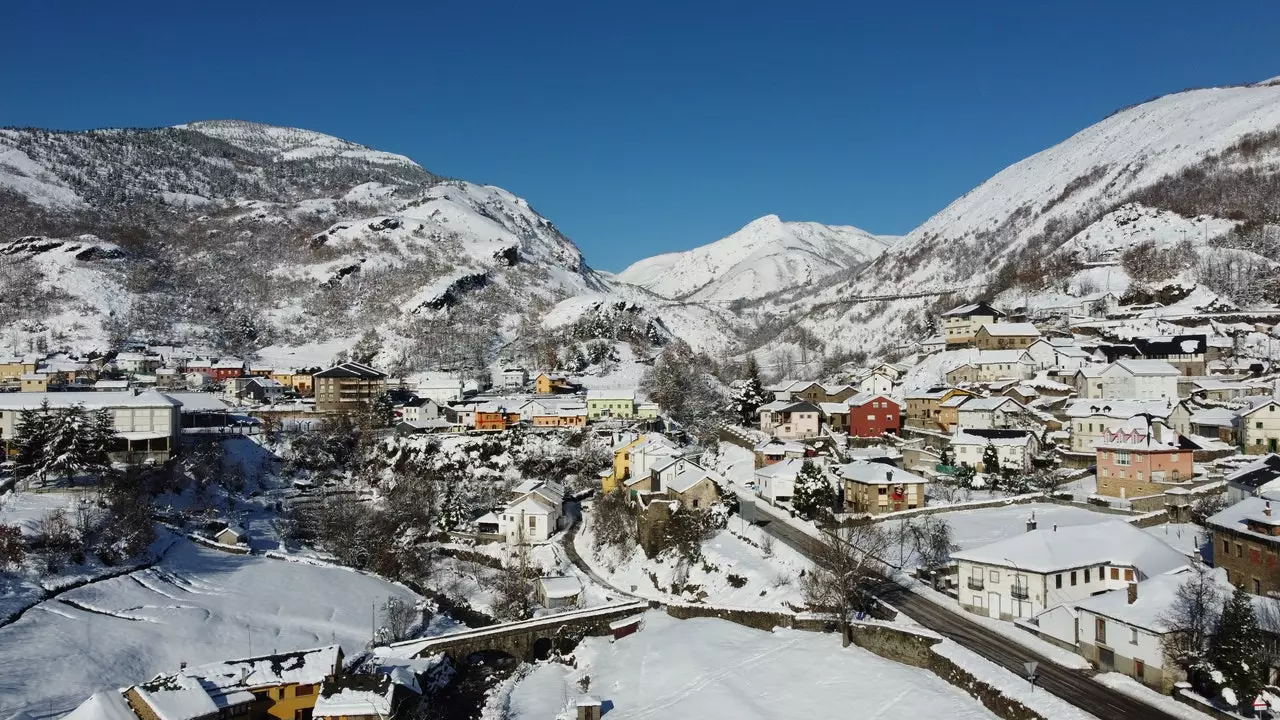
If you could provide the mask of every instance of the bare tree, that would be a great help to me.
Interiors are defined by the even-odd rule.
[[[846,644],[848,642],[847,623],[855,612],[868,610],[871,604],[870,590],[876,584],[888,578],[889,572],[884,559],[890,548],[891,541],[888,533],[878,524],[866,523],[841,527],[825,533],[824,540],[812,556],[813,568],[803,579],[802,588],[807,603],[813,608],[834,613],[839,617]]]
[[[1224,597],[1224,591],[1215,578],[1212,570],[1201,564],[1197,563],[1177,591],[1170,607],[1159,618],[1170,629],[1163,637],[1162,643],[1165,654],[1185,670],[1189,670],[1204,662],[1209,641],[1212,636],[1220,614]]]
[[[415,607],[410,603],[398,597],[392,596],[386,600],[381,609],[381,624],[379,642],[394,642],[407,639],[412,631],[417,615]]]
[[[953,541],[951,527],[947,521],[937,516],[925,516],[912,529],[912,540],[918,564],[930,572],[935,588],[937,587],[937,576],[935,571],[950,562],[951,554],[959,548]]]

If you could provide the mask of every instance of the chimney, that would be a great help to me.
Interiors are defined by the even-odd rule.
[[[180,670],[185,670],[187,667],[187,662],[185,661],[181,661],[179,667]]]
[[[888,482],[892,482],[893,472],[892,470],[887,470],[886,473],[886,481]]]
[[[1058,528],[1057,524],[1054,524],[1053,527],[1053,532],[1056,532]]]
[[[1271,508],[1270,501],[1266,501],[1264,509],[1264,515],[1270,518],[1271,514]]]
[[[1026,522],[1026,529],[1028,533],[1037,529],[1037,524],[1034,511]]]
[[[1138,598],[1138,587],[1136,582],[1134,583],[1129,583],[1127,587],[1127,601],[1129,605],[1135,603]]]

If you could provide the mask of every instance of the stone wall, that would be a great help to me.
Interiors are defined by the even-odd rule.
[[[941,637],[927,631],[916,631],[882,624],[856,623],[850,627],[850,640],[858,646],[887,659],[928,670],[978,700],[990,711],[1005,720],[1048,720],[1043,716],[1002,693],[995,687],[977,678],[948,658],[933,652],[933,646],[941,642]]]
[[[838,628],[838,624],[834,619],[812,614],[800,614],[785,610],[768,610],[722,607],[697,604],[669,604],[666,608],[667,614],[678,619],[688,619],[700,617],[712,617],[759,630],[770,631],[777,627],[819,632],[835,632]]]

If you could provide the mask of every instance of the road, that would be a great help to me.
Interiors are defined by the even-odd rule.
[[[573,524],[565,534],[562,547],[571,563],[602,587],[617,593],[625,598],[638,599],[644,599],[639,596],[621,589],[609,582],[601,576],[587,563],[581,557],[574,546],[574,538],[584,522],[580,507],[572,514]]]
[[[1175,716],[1094,681],[1085,672],[1063,668],[1044,657],[986,628],[907,590],[898,589],[884,599],[923,626],[956,642],[973,652],[1021,677],[1025,675],[1024,662],[1034,661],[1039,664],[1037,685],[1073,705],[1104,720],[1178,720]],[[764,525],[765,530],[807,557],[811,557],[816,539],[783,522],[773,521]]]

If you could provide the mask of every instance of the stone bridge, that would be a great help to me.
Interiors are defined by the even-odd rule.
[[[396,643],[376,651],[380,656],[410,658],[446,654],[456,662],[465,662],[468,657],[478,652],[499,651],[526,661],[534,661],[546,658],[552,651],[569,652],[586,636],[611,634],[611,622],[641,614],[650,608],[648,600],[588,609],[540,617],[529,620],[499,624],[452,634]]]

